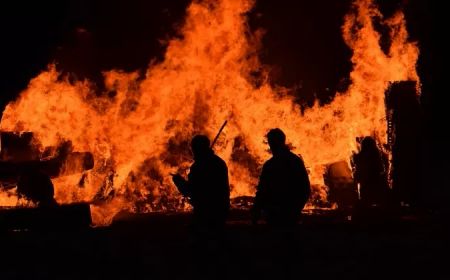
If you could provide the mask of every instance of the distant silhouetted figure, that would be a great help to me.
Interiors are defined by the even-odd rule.
[[[216,155],[210,147],[210,142],[207,136],[201,135],[197,135],[192,139],[191,146],[195,161],[191,167],[187,180],[178,174],[173,176],[173,181],[183,195],[189,198],[193,207],[194,225],[196,227],[214,228],[223,226],[227,217],[230,205],[229,191],[228,170],[226,163],[221,158]]]
[[[375,140],[371,137],[365,137],[361,143],[361,148],[360,152],[354,155],[353,159],[355,170],[354,178],[356,182],[360,184],[360,198],[363,206],[369,206],[375,204],[380,205],[384,205],[389,202],[388,200],[388,196],[389,189],[387,179],[387,175],[385,171],[382,155],[376,144]]]
[[[264,164],[257,189],[253,211],[253,221],[255,224],[260,217],[261,211],[265,214],[268,223],[272,225],[295,225],[301,215],[301,211],[305,205],[310,195],[310,184],[307,172],[303,161],[301,158],[290,151],[285,142],[286,138],[285,134],[280,129],[276,128],[269,131],[267,138],[273,157]]]

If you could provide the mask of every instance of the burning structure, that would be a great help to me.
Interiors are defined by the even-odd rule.
[[[420,151],[422,126],[420,105],[416,97],[417,82],[413,81],[393,82],[386,92],[386,104],[388,124],[388,145],[392,153],[392,188],[397,201],[410,205],[418,205],[423,203],[423,198],[425,194],[421,193],[420,184],[420,162],[419,157]]]
[[[228,162],[233,197],[253,195],[262,162],[268,157],[263,137],[269,128],[281,127],[291,140],[290,145],[295,153],[302,154],[315,192],[309,207],[327,205],[327,189],[322,176],[330,163],[341,162],[347,163],[356,147],[356,138],[370,135],[383,147],[387,142],[386,113],[383,95],[391,82],[409,80],[420,82],[415,68],[419,50],[415,43],[409,42],[404,17],[401,10],[386,20],[371,0],[356,0],[342,27],[343,38],[352,51],[353,70],[350,75],[351,84],[346,92],[339,92],[331,103],[322,106],[317,103],[303,112],[287,88],[270,86],[266,67],[259,62],[258,53],[262,32],[249,33],[245,13],[252,8],[253,0],[221,1],[193,1],[188,8],[184,24],[179,31],[180,36],[169,41],[163,62],[150,64],[143,78],[137,72],[129,73],[114,69],[104,73],[105,92],[96,92],[89,81],[69,81],[52,66],[30,81],[28,88],[5,109],[0,126],[0,130],[17,132],[32,131],[43,147],[58,146],[67,141],[71,141],[74,152],[90,152],[94,157],[94,167],[88,172],[53,178],[56,200],[61,203],[96,201],[92,206],[93,219],[96,224],[108,224],[119,210],[142,211],[184,210],[188,207],[171,183],[169,174],[173,172],[185,172],[190,160],[188,144],[193,135],[200,132],[213,136],[225,119],[229,123],[216,145],[216,152]],[[386,52],[380,45],[381,36],[374,26],[374,21],[389,29],[390,46]],[[1,193],[0,200],[3,205],[16,199]]]

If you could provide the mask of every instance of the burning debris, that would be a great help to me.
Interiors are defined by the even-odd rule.
[[[0,229],[20,229],[78,227],[87,227],[92,223],[89,204],[77,203],[58,205],[54,197],[54,187],[51,179],[79,173],[83,174],[94,166],[93,155],[88,152],[73,152],[71,142],[64,142],[57,147],[42,147],[38,140],[34,138],[31,132],[18,133],[10,132],[0,132],[1,143],[0,148],[0,190],[7,195],[3,199],[11,201],[13,199],[17,200],[14,204],[2,202],[3,206],[20,206],[14,208],[0,207]],[[83,184],[78,185],[82,188]]]
[[[31,131],[43,147],[59,147],[70,140],[74,153],[85,152],[92,154],[94,164],[91,170],[83,173],[74,172],[78,167],[71,167],[63,171],[69,175],[52,178],[57,202],[64,203],[97,200],[92,208],[94,223],[109,224],[113,216],[121,210],[146,211],[185,210],[187,206],[170,180],[170,172],[185,172],[190,164],[190,157],[186,148],[193,135],[200,133],[212,136],[226,118],[228,123],[216,145],[216,152],[228,163],[232,197],[253,196],[262,163],[268,156],[263,137],[271,127],[280,127],[289,135],[293,152],[301,154],[308,170],[313,189],[308,208],[327,204],[328,189],[323,182],[323,173],[335,171],[326,166],[331,163],[342,162],[348,163],[356,147],[355,138],[371,135],[382,145],[386,144],[386,113],[384,107],[384,93],[390,82],[406,80],[419,81],[415,68],[418,52],[416,44],[409,42],[404,18],[401,12],[385,20],[371,0],[356,0],[342,28],[344,40],[352,50],[353,70],[350,75],[351,84],[346,92],[338,93],[332,102],[323,106],[316,104],[302,112],[294,97],[284,94],[287,89],[271,87],[264,66],[259,63],[257,51],[261,37],[259,32],[249,33],[245,13],[252,8],[252,0],[195,1],[189,6],[184,26],[179,30],[180,36],[169,41],[163,62],[151,64],[143,78],[139,74],[113,70],[104,73],[106,93],[97,93],[88,81],[70,82],[59,74],[53,65],[33,79],[17,100],[7,105],[0,126],[0,130],[18,132]],[[391,45],[386,53],[380,46],[380,36],[372,21],[377,21],[390,30]]]
[[[356,204],[358,200],[358,194],[357,185],[353,178],[353,172],[349,167],[347,161],[340,161],[335,163],[334,163],[327,166],[324,176],[324,181],[325,185],[329,188],[328,199],[330,203],[336,203],[339,208],[344,209],[353,208]]]
[[[416,94],[418,85],[416,81],[402,81],[392,83],[386,92],[386,107],[388,123],[388,147],[392,153],[391,176],[391,183],[394,194],[396,200],[409,205],[417,205],[421,204],[425,194],[420,191],[420,160],[419,158],[422,133],[421,128],[421,114],[420,105]]]
[[[6,190],[13,188],[17,186],[17,192],[18,198],[23,198],[27,201],[40,206],[54,204],[54,192],[53,185],[50,178],[55,178],[83,172],[93,168],[94,164],[92,154],[88,152],[73,152],[70,142],[65,142],[57,147],[48,147],[42,148],[31,132],[20,133],[6,132],[0,132],[1,143],[0,150],[0,183],[2,188]]]

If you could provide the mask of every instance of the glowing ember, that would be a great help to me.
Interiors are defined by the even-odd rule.
[[[107,91],[101,95],[94,93],[88,82],[71,83],[59,75],[53,65],[33,79],[17,101],[8,105],[1,120],[1,129],[7,131],[32,131],[44,146],[55,146],[63,140],[71,140],[75,151],[90,151],[95,157],[94,169],[83,174],[61,177],[54,180],[57,202],[93,201],[93,219],[96,224],[108,224],[117,212],[123,209],[138,211],[180,210],[187,207],[171,182],[169,172],[185,171],[190,163],[188,144],[194,133],[206,133],[212,138],[225,119],[229,121],[215,148],[216,152],[228,162],[233,196],[253,195],[260,166],[269,156],[263,135],[271,128],[279,127],[284,130],[296,153],[301,153],[310,172],[310,178],[319,196],[311,204],[326,200],[326,188],[323,184],[324,165],[343,160],[348,161],[356,146],[355,137],[373,134],[381,144],[386,143],[386,128],[384,102],[384,93],[390,81],[419,80],[415,69],[418,53],[417,45],[408,42],[403,14],[399,13],[382,23],[390,28],[392,44],[388,55],[379,46],[380,36],[371,24],[374,17],[381,18],[381,14],[370,0],[356,1],[354,11],[346,16],[342,30],[346,42],[353,51],[354,70],[350,75],[352,83],[347,92],[338,94],[332,103],[324,106],[315,105],[302,113],[294,98],[285,94],[286,90],[272,88],[263,74],[256,80],[250,73],[267,73],[258,61],[257,52],[260,37],[259,33],[249,35],[245,14],[252,6],[253,0],[215,1],[193,2],[188,8],[186,22],[181,30],[182,38],[170,40],[163,62],[149,66],[145,77],[141,79],[137,73],[126,73],[114,70],[104,73]],[[7,204],[6,194],[1,194],[0,202]]]

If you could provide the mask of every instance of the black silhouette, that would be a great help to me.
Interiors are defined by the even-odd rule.
[[[264,212],[268,223],[274,225],[295,225],[299,218],[302,210],[310,195],[310,184],[307,172],[302,159],[290,151],[285,142],[286,136],[280,129],[276,128],[269,131],[267,138],[273,157],[264,164],[257,189],[253,211],[253,222],[256,223],[260,217],[262,211]]]
[[[178,174],[173,176],[173,181],[183,195],[189,198],[193,207],[194,221],[194,226],[211,228],[220,227],[224,225],[230,206],[228,174],[228,169],[226,164],[221,158],[216,155],[210,147],[209,139],[203,135],[197,135],[192,139],[191,146],[195,162],[191,167],[187,180]]]
[[[389,194],[389,188],[388,186],[386,170],[382,155],[375,141],[372,137],[365,137],[361,143],[361,148],[360,152],[354,155],[352,159],[355,168],[354,175],[355,182],[360,184],[360,198],[362,206],[381,205],[385,205],[390,201],[388,200]]]
[[[221,158],[214,154],[211,148],[209,139],[203,135],[197,135],[192,139],[191,146],[195,161],[191,167],[187,180],[178,174],[173,175],[173,181],[181,193],[185,196],[189,198],[193,207],[192,250],[194,254],[191,260],[196,278],[207,279],[217,279],[223,276],[225,269],[223,262],[224,225],[230,208],[230,196],[227,165]]]

